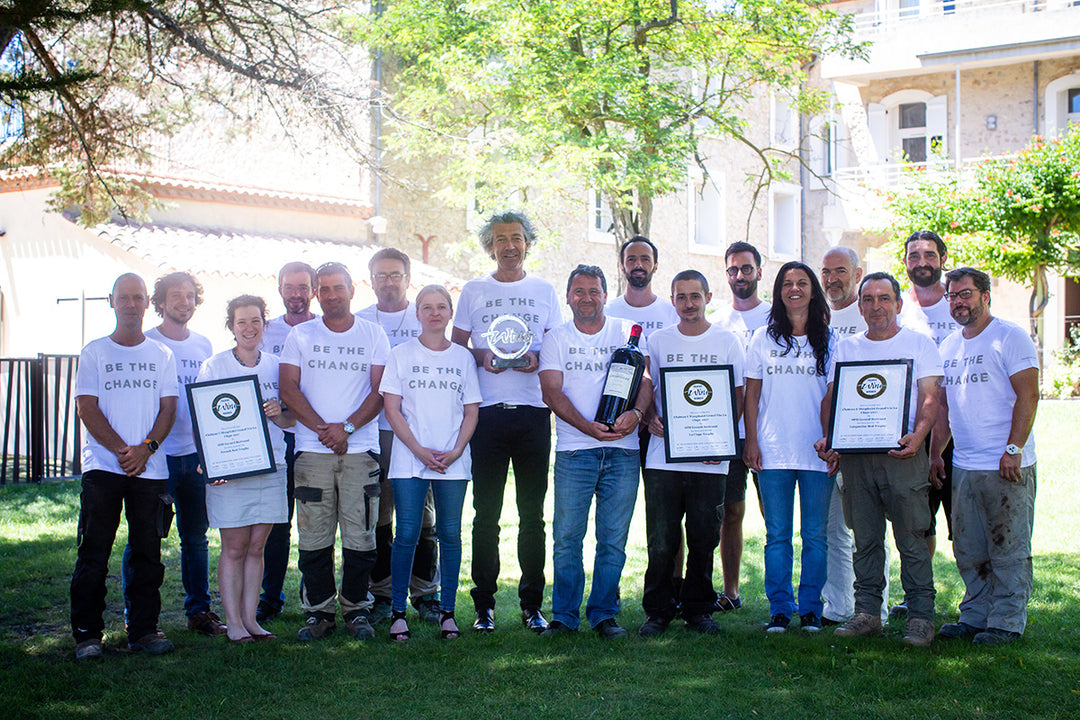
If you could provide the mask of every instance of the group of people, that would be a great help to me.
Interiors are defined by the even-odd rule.
[[[109,299],[118,320],[113,335],[91,342],[81,354],[76,395],[86,433],[78,557],[70,591],[77,660],[101,657],[107,565],[122,506],[127,512],[129,544],[122,561],[128,647],[156,655],[174,647],[157,628],[163,572],[159,548],[176,512],[189,629],[243,643],[275,638],[262,624],[281,612],[295,508],[305,642],[334,633],[339,605],[347,634],[372,639],[377,624],[388,621],[391,640],[409,640],[408,603],[447,640],[461,636],[455,617],[464,501],[472,484],[472,629],[494,633],[501,512],[511,463],[518,516],[519,602],[523,626],[545,637],[578,631],[586,581],[582,548],[593,503],[596,543],[585,621],[604,639],[627,635],[617,621],[628,531],[643,476],[648,548],[640,636],[657,637],[680,617],[691,631],[716,635],[715,613],[741,609],[739,574],[748,475],[752,474],[766,527],[765,577],[770,633],[785,632],[796,618],[804,632],[835,624],[840,636],[879,635],[888,612],[886,520],[890,521],[900,556],[907,644],[926,646],[935,638],[932,560],[937,509],[943,504],[965,593],[958,622],[942,625],[937,635],[981,644],[1013,641],[1023,633],[1032,580],[1031,539],[1035,485],[1033,422],[1038,398],[1038,357],[1026,332],[990,314],[990,278],[972,267],[943,272],[947,248],[934,232],[915,233],[904,245],[910,292],[885,272],[863,275],[856,252],[839,246],[826,253],[818,269],[788,261],[776,273],[771,304],[760,299],[761,257],[755,246],[737,241],[724,254],[732,305],[714,324],[705,313],[712,298],[708,279],[696,269],[675,274],[668,303],[651,289],[660,254],[649,238],[633,237],[619,249],[627,292],[609,303],[607,281],[599,266],[577,265],[566,281],[567,323],[554,286],[524,269],[536,234],[527,216],[511,212],[492,215],[479,234],[495,270],[464,285],[456,306],[443,286],[426,285],[409,301],[410,258],[392,247],[377,250],[368,265],[377,303],[353,313],[354,279],[341,263],[285,265],[277,278],[286,313],[269,321],[263,299],[245,294],[229,302],[225,315],[236,346],[212,357],[209,342],[185,327],[202,299],[199,281],[185,272],[159,278],[152,294],[135,274],[118,277]],[[185,384],[257,374],[278,471],[230,480],[205,477],[195,449]],[[908,361],[914,369],[905,432],[888,452],[837,452],[828,443],[838,363]],[[665,453],[663,370],[728,365],[739,423],[737,459],[680,462]],[[610,425],[593,420],[605,386],[608,360],[640,324],[647,370],[636,395]],[[552,620],[543,615],[551,414],[555,415]],[[218,581],[225,622],[209,609],[207,527],[221,529]],[[489,339],[507,315],[520,327],[515,363]],[[793,588],[793,518],[798,487],[802,549],[798,591]],[[152,303],[163,323],[143,334],[143,315]],[[723,579],[720,593],[713,586],[713,557],[719,545]],[[335,542],[342,547],[340,583],[335,577]]]

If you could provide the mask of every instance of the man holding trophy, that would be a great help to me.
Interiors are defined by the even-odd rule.
[[[480,243],[496,264],[494,272],[468,282],[461,292],[452,335],[453,342],[471,348],[477,362],[482,397],[478,423],[471,442],[474,501],[474,519],[472,556],[473,600],[476,612],[475,631],[494,632],[495,626],[494,606],[499,572],[499,525],[509,464],[513,463],[519,520],[518,551],[521,573],[518,591],[523,623],[538,634],[548,626],[541,612],[545,581],[546,530],[543,516],[550,452],[550,412],[543,401],[537,375],[539,352],[544,333],[561,323],[558,299],[552,284],[524,270],[524,260],[536,237],[531,222],[521,213],[505,212],[493,215],[479,231]]]

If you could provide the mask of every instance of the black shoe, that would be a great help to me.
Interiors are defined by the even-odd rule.
[[[638,632],[639,636],[646,638],[657,637],[666,631],[671,621],[666,618],[653,616],[655,617],[648,617],[644,624],[640,627]]]
[[[984,632],[984,628],[980,628],[961,622],[943,624],[937,633],[937,637],[945,639],[970,639],[982,632]]]
[[[560,621],[554,620],[548,624],[547,628],[542,632],[540,633],[540,637],[550,638],[558,635],[569,634],[576,632],[576,630],[566,625]]]
[[[601,621],[593,628],[601,638],[612,640],[622,638],[627,635],[627,631],[620,626],[614,618],[608,618]]]
[[[495,630],[495,621],[493,608],[483,608],[476,611],[476,619],[473,625],[475,631],[486,633],[493,633]]]
[[[788,616],[781,614],[774,614],[765,629],[766,633],[784,633],[790,624],[790,619]]]
[[[538,634],[547,629],[549,624],[542,614],[541,609],[527,609],[522,611],[522,621],[524,626],[528,629]]]
[[[281,614],[282,608],[270,604],[260,600],[257,607],[256,619],[259,624],[274,620]]]
[[[989,627],[984,631],[977,633],[972,640],[972,645],[989,645],[1006,644],[1018,641],[1022,638],[1021,633],[1007,630]]]
[[[704,614],[685,618],[686,629],[705,635],[716,635],[720,633],[721,629],[718,623],[708,614]]]

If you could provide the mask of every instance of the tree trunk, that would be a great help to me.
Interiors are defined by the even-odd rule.
[[[639,191],[634,193],[632,208],[626,208],[620,205],[615,198],[604,193],[604,199],[611,212],[613,220],[613,233],[615,237],[615,254],[617,271],[614,285],[617,295],[622,295],[625,291],[626,280],[623,276],[619,262],[619,248],[630,238],[636,235],[648,237],[653,209],[653,204],[651,195]]]
[[[1043,366],[1043,344],[1044,332],[1043,323],[1040,323],[1045,308],[1049,301],[1048,282],[1045,265],[1040,265],[1033,272],[1031,293],[1029,299],[1030,334],[1037,348],[1037,354],[1040,370]]]

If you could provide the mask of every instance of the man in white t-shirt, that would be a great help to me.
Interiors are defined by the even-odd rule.
[[[546,533],[543,512],[547,489],[551,436],[550,412],[544,404],[537,374],[540,348],[546,332],[561,323],[559,300],[551,283],[525,271],[524,260],[537,237],[529,218],[519,212],[503,212],[491,216],[478,233],[481,245],[496,264],[495,271],[465,283],[454,319],[452,342],[470,348],[477,362],[482,401],[476,430],[470,444],[472,459],[474,520],[472,536],[472,598],[477,616],[472,629],[489,634],[495,630],[495,598],[500,572],[499,549],[500,521],[509,465],[513,465],[518,522],[517,552],[521,573],[517,591],[524,625],[534,632],[542,632],[548,624],[541,611],[545,584]],[[489,347],[494,344],[502,351],[523,350],[519,365],[507,367]],[[496,342],[496,336],[517,338],[505,348]]]
[[[836,390],[834,377],[823,400],[823,437],[814,446],[834,471],[838,463],[843,476],[843,512],[854,534],[855,614],[834,633],[843,637],[881,634],[880,612],[885,584],[885,542],[886,520],[891,520],[901,565],[901,579],[908,601],[907,625],[903,642],[918,646],[930,646],[934,636],[934,590],[931,556],[924,537],[931,520],[927,498],[930,483],[925,441],[937,417],[941,375],[940,356],[931,338],[899,325],[896,319],[902,305],[899,283],[888,273],[871,273],[864,278],[859,288],[859,305],[868,330],[840,341],[835,362],[911,361],[912,366],[910,399],[905,422],[907,433],[896,439],[897,447],[886,452],[851,452],[841,455],[827,445],[829,413]]]
[[[295,458],[295,434],[291,428],[284,431],[287,488],[288,522],[275,524],[268,537],[264,549],[264,571],[261,594],[257,610],[257,622],[262,623],[273,619],[281,613],[285,600],[283,588],[290,554],[292,520],[294,508]],[[315,270],[306,263],[297,261],[285,264],[278,275],[278,290],[286,313],[269,321],[265,327],[261,349],[280,358],[286,338],[293,327],[318,317],[309,309],[315,293],[316,281]]]
[[[413,303],[408,300],[406,291],[409,286],[411,262],[409,256],[396,248],[382,248],[374,253],[369,261],[370,278],[377,302],[357,312],[356,317],[378,324],[386,332],[391,349],[420,335],[422,329]],[[370,620],[375,624],[390,618],[391,611],[391,555],[394,532],[393,528],[394,510],[393,487],[388,475],[392,455],[394,432],[381,411],[378,418],[380,447],[380,507],[376,535],[377,560],[371,574],[371,592],[375,598]],[[415,552],[410,583],[411,601],[423,620],[432,623],[439,623],[439,578],[437,570],[437,539],[435,529],[434,501],[430,489],[426,497],[420,535]]]
[[[157,453],[175,418],[178,391],[175,361],[169,348],[143,336],[142,321],[150,302],[146,287],[139,275],[125,274],[117,279],[108,298],[116,316],[116,328],[110,336],[89,342],[80,355],[76,392],[77,411],[86,431],[82,453],[81,509],[79,518],[77,559],[70,585],[72,630],[76,644],[76,660],[101,659],[108,562],[123,508],[128,521],[129,565],[127,631],[130,649],[156,655],[173,650],[173,645],[157,628],[164,567],[160,558],[160,544],[172,519],[171,500],[167,492],[168,469],[164,453]]]
[[[302,641],[322,639],[334,631],[336,605],[339,600],[347,632],[357,640],[375,637],[369,616],[372,604],[368,590],[370,573],[376,558],[374,531],[379,512],[378,415],[382,407],[379,385],[389,353],[387,337],[379,326],[354,316],[350,308],[355,289],[347,267],[333,261],[317,268],[317,294],[323,314],[321,319],[297,325],[288,336],[281,357],[279,385],[281,398],[297,418],[296,436],[295,488],[300,572],[302,576],[301,605],[307,618],[297,637]],[[339,527],[343,557],[340,590],[335,583],[334,544]]]
[[[726,275],[732,294],[732,306],[728,312],[717,324],[736,335],[742,342],[744,353],[755,330],[767,324],[771,306],[758,297],[758,284],[762,277],[760,252],[752,245],[742,241],[731,244],[725,251]],[[742,607],[739,589],[739,579],[743,548],[743,523],[745,512],[745,500],[749,470],[741,458],[741,446],[739,459],[730,461],[726,483],[724,513],[721,529],[720,550],[724,589],[717,597],[716,610],[722,612],[732,611]],[[745,435],[742,419],[739,420],[740,444]]]
[[[732,365],[735,387],[735,404],[739,415],[742,409],[743,349],[741,340],[733,334],[709,323],[704,312],[712,296],[705,276],[696,270],[684,270],[673,277],[671,298],[681,320],[675,325],[654,332],[648,343],[655,404],[648,414],[651,440],[647,455],[644,479],[649,560],[644,579],[643,607],[648,617],[638,632],[643,637],[654,637],[664,632],[677,614],[681,614],[688,628],[703,634],[716,634],[721,629],[711,617],[717,596],[712,583],[713,555],[719,542],[720,517],[716,509],[723,506],[728,462],[667,462],[665,452],[661,372],[665,368],[708,365]],[[681,542],[684,517],[687,550],[686,569],[682,582],[677,586],[672,577]]]
[[[209,636],[225,634],[225,625],[210,608],[208,539],[209,522],[207,517],[205,495],[206,477],[198,471],[199,461],[185,388],[187,384],[195,382],[202,363],[214,353],[209,339],[188,329],[187,325],[202,300],[203,289],[197,278],[186,272],[173,272],[156,280],[151,302],[163,322],[146,332],[146,337],[161,343],[172,351],[176,363],[179,395],[175,421],[161,449],[166,456],[169,473],[168,492],[174,498],[177,532],[180,542],[180,567],[185,596],[184,606],[188,629]],[[124,588],[129,581],[129,549],[125,548],[123,570]],[[125,589],[125,607],[128,603]]]
[[[602,397],[612,353],[626,344],[633,322],[605,318],[606,280],[600,267],[580,265],[570,273],[566,298],[574,319],[549,332],[540,354],[540,379],[544,400],[556,416],[557,445],[554,474],[553,565],[552,623],[540,635],[548,637],[578,630],[585,580],[582,549],[592,502],[595,495],[596,546],[591,589],[586,609],[587,621],[600,636],[609,640],[626,636],[626,631],[617,624],[619,582],[625,562],[625,545],[636,499],[640,466],[637,429],[652,401],[652,385],[646,368],[630,408],[621,413],[611,426],[593,420]],[[647,340],[639,343],[647,366]]]
[[[941,452],[950,433],[955,440],[954,462],[953,549],[965,590],[958,622],[941,626],[940,638],[971,638],[974,644],[999,644],[1020,640],[1027,623],[1027,606],[1033,583],[1031,542],[1036,484],[1035,444],[1032,429],[1039,399],[1039,369],[1036,347],[1026,332],[1017,325],[991,316],[990,277],[978,270],[966,266],[946,273],[946,294],[953,318],[963,329],[942,341],[945,397],[931,443],[931,471],[941,476],[945,470]]]
[[[642,336],[647,339],[655,331],[679,322],[679,316],[670,302],[654,293],[651,287],[651,281],[658,267],[658,251],[654,243],[646,237],[638,235],[627,240],[620,248],[620,268],[627,282],[626,290],[623,295],[611,301],[605,309],[605,316],[630,320],[642,326]]]
[[[912,286],[905,294],[904,305],[899,317],[899,324],[927,335],[939,346],[946,337],[960,327],[951,317],[949,306],[944,296],[945,288],[941,280],[944,265],[948,256],[945,242],[935,232],[924,230],[913,233],[905,242],[904,264]],[[942,453],[946,468],[939,484],[930,488],[929,501],[931,521],[926,540],[932,556],[936,550],[936,519],[939,508],[943,509],[948,533],[948,540],[952,540],[952,465],[953,445],[951,440]],[[895,615],[902,616],[906,611],[906,601],[890,610]]]

